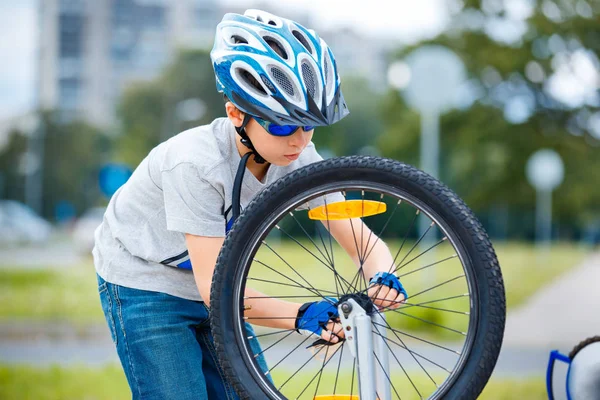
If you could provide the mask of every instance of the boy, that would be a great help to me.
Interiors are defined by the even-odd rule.
[[[225,96],[227,118],[218,118],[213,123],[183,132],[154,148],[137,168],[131,178],[110,200],[102,225],[96,230],[96,245],[93,252],[103,310],[134,398],[153,399],[222,399],[237,398],[231,387],[224,379],[214,351],[208,319],[210,285],[217,257],[225,236],[239,212],[239,202],[245,205],[263,188],[294,169],[321,160],[311,141],[314,127],[332,124],[348,114],[339,85],[340,81],[331,51],[317,35],[294,22],[257,10],[249,10],[243,15],[227,14],[217,28],[214,47],[211,53],[218,88]],[[335,343],[343,338],[336,308],[327,300],[301,304],[273,300],[252,308],[251,315],[266,317],[285,309],[295,320],[261,320],[268,326],[291,328]],[[394,263],[384,243],[380,241],[364,270],[366,277],[374,277],[372,290],[377,290],[375,304],[394,308],[407,296],[396,276],[384,272]],[[333,222],[330,229],[335,238],[350,252],[356,245],[346,226]],[[257,353],[261,350],[255,338],[251,344]],[[258,361],[266,369],[263,358]]]

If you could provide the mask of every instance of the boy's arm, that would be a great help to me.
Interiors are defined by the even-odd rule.
[[[224,237],[208,237],[186,234],[186,242],[192,265],[195,281],[199,291],[206,305],[210,307],[210,291],[213,273],[216,265],[217,258],[224,241]],[[260,299],[245,299],[244,305],[251,308],[244,312],[245,317],[278,317],[274,319],[257,319],[248,321],[254,324],[281,329],[294,329],[296,315],[301,304],[284,301],[272,298],[262,298]],[[246,297],[266,297],[265,295],[248,287],[245,292]],[[326,340],[330,340],[329,331],[324,330],[321,336]],[[285,319],[280,317],[290,317]]]
[[[395,273],[396,266],[393,257],[384,241],[375,235],[360,218],[354,218],[350,219],[322,221],[323,225],[327,228],[334,238],[353,260],[358,267],[360,267],[362,257],[363,267],[362,273],[367,283],[378,272],[382,272]],[[380,289],[369,289],[369,295],[377,294],[376,304],[396,308],[400,304],[389,303],[392,301],[400,301],[404,299],[404,295],[400,294],[393,289],[389,290],[388,288]],[[384,298],[389,301],[383,301]]]

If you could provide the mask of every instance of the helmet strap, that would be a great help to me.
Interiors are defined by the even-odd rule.
[[[238,134],[242,137],[241,142],[242,144],[251,150],[254,157],[254,161],[258,164],[262,164],[267,161],[257,152],[252,143],[245,130],[245,128],[251,119],[250,115],[246,113],[243,120],[241,127],[235,127]]]

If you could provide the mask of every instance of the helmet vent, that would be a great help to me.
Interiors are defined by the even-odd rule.
[[[312,48],[309,43],[306,37],[301,33],[297,30],[293,30],[292,33],[301,44],[305,47],[308,52],[312,54]]]
[[[287,52],[286,52],[281,44],[276,40],[274,38],[265,36],[263,38],[268,45],[282,58],[287,60],[288,58]]]
[[[235,44],[248,44],[248,40],[245,38],[241,36],[237,35],[232,35],[231,37],[231,41]]]
[[[302,63],[301,70],[302,68],[302,76],[309,96],[315,99],[316,87],[316,83],[317,81],[313,70],[308,63]]]
[[[267,93],[263,87],[253,75],[249,72],[241,68],[236,68],[236,70],[237,74],[241,77],[243,81],[263,95],[267,95]]]
[[[283,71],[279,68],[275,67],[271,67],[271,72],[275,80],[278,84],[288,95],[293,96],[295,95],[293,84]]]

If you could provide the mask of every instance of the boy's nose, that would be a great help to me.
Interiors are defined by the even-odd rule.
[[[303,127],[299,127],[299,129],[290,137],[291,141],[291,145],[298,147],[302,149],[307,145],[309,135],[304,131]]]

